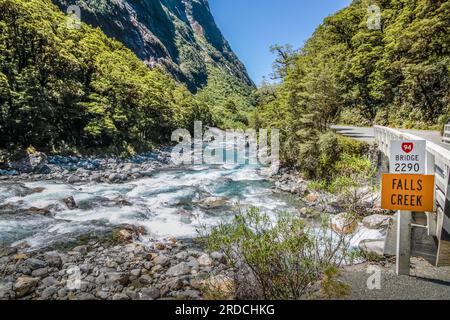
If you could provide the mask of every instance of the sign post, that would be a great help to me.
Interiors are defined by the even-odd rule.
[[[399,211],[397,221],[397,230],[396,265],[396,275],[410,275],[410,269],[411,247],[411,230],[412,212],[408,211]]]
[[[426,169],[426,141],[392,141],[390,152],[390,174],[384,174],[382,178],[382,208],[389,210],[398,211],[397,227],[396,266],[396,271],[397,275],[410,275],[411,238],[411,232],[412,212],[432,212],[434,209],[434,199],[435,179],[435,175],[425,175]]]

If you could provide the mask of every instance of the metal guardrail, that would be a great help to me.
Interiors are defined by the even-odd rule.
[[[435,191],[436,207],[435,213],[427,213],[428,221],[428,234],[440,238],[444,216],[444,212],[447,189],[448,174],[450,166],[450,151],[432,142],[427,141],[426,146],[427,157],[426,170],[426,174],[434,174],[436,177],[436,187]],[[405,133],[395,129],[379,126],[374,126],[375,138],[381,151],[388,157],[390,156],[390,142],[400,140],[427,140],[409,133]],[[449,133],[449,143],[450,141],[450,132]],[[450,130],[450,124],[447,128]]]
[[[448,125],[445,125],[444,130],[443,139],[442,137],[443,142],[448,143],[450,143],[450,124],[446,124]]]

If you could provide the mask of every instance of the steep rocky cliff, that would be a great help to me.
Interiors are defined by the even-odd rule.
[[[100,28],[109,36],[119,40],[132,50],[144,61],[150,66],[157,64],[162,66],[194,92],[205,85],[208,79],[208,65],[215,66],[236,78],[244,84],[253,85],[244,66],[235,55],[216,24],[210,10],[208,0],[53,0],[63,11],[67,11],[69,5],[78,5],[81,9],[81,15],[82,21]]]

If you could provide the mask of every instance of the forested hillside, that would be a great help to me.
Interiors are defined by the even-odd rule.
[[[284,162],[300,166],[311,175],[320,175],[320,167],[326,167],[334,150],[335,138],[326,132],[329,124],[338,122],[368,126],[374,124],[432,129],[449,119],[450,97],[450,2],[443,0],[432,1],[426,0],[382,0],[377,2],[381,9],[381,28],[377,30],[368,29],[367,22],[370,18],[368,8],[373,2],[364,0],[355,0],[350,6],[325,19],[302,49],[289,55],[289,50],[279,48],[276,69],[284,82],[275,88],[268,86],[261,88],[259,94],[260,105],[254,116],[254,124],[259,127],[270,127],[281,128],[283,137],[282,154]]]
[[[207,0],[51,0],[65,12],[70,5],[78,5],[81,9],[81,19],[90,25],[101,28],[106,35],[121,42],[150,66],[158,65],[162,67],[175,77],[179,81],[185,83],[194,94],[199,88],[206,86],[212,68],[216,69],[222,73],[225,80],[229,75],[243,86],[253,86],[245,67],[239,60],[215,23]]]
[[[68,18],[49,0],[0,0],[0,148],[11,149],[32,145],[37,148],[56,152],[82,148],[109,148],[115,150],[133,152],[133,148],[148,149],[152,144],[167,141],[174,128],[191,126],[194,119],[211,123],[211,115],[207,106],[199,103],[185,87],[178,84],[168,75],[158,68],[151,69],[120,43],[105,36],[100,30],[81,23],[81,30],[69,27]]]

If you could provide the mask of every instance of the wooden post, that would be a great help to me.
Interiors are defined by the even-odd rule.
[[[397,275],[410,275],[410,265],[411,243],[411,230],[412,212],[408,211],[398,211],[397,228],[397,247],[396,254],[397,252],[396,271]]]

